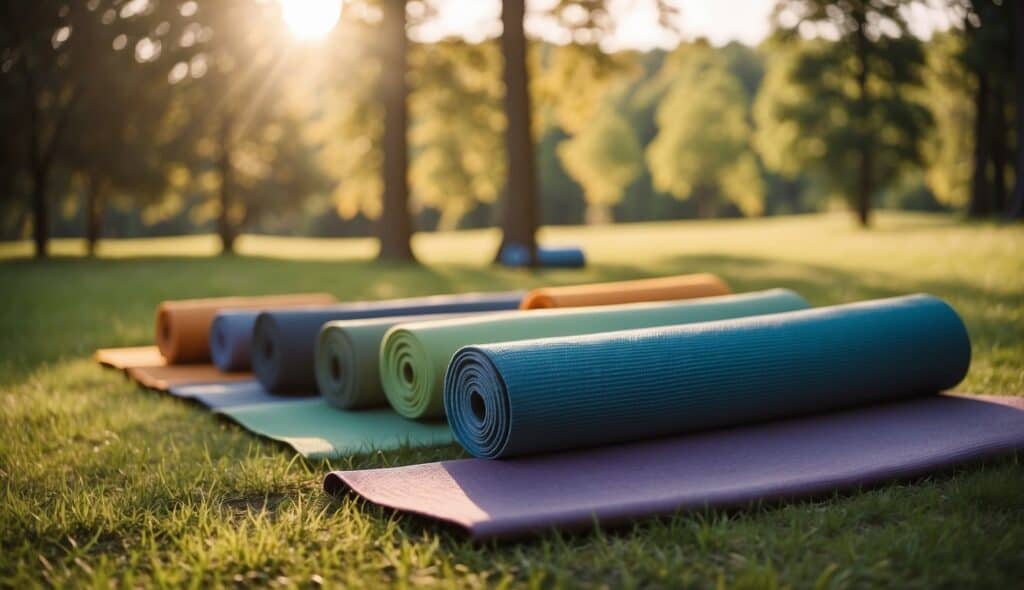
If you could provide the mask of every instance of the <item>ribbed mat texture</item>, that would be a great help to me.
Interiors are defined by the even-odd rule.
[[[376,504],[456,524],[477,539],[521,536],[556,528],[580,528],[626,522],[642,517],[718,507],[745,507],[748,503],[818,496],[927,474],[978,459],[1024,449],[1024,397],[961,398],[943,395],[770,423],[585,450],[504,460],[467,459],[392,468],[333,472],[323,482],[330,494],[350,490]]]
[[[925,294],[731,320],[573,337],[543,339],[465,347],[453,357],[446,376],[444,401],[449,421],[459,442],[474,456],[492,458],[587,447],[815,413],[939,392],[957,385],[967,373],[971,354],[967,330],[957,313],[942,300]]]
[[[678,301],[561,309],[547,309],[502,313],[483,317],[419,322],[414,324],[400,324],[387,333],[380,349],[380,369],[382,384],[388,400],[398,413],[411,418],[439,417],[444,415],[443,381],[445,370],[454,353],[462,346],[558,336],[565,336],[716,320],[804,309],[810,306],[802,297],[789,290],[776,289],[746,294]],[[576,368],[562,365],[563,377],[574,373]]]
[[[253,371],[262,385],[270,391],[276,393],[314,391],[316,387],[315,352],[318,334],[324,324],[331,321],[376,318],[391,316],[480,312],[516,309],[523,296],[523,292],[499,292],[439,296],[357,303],[313,309],[269,311],[258,315],[253,333],[252,356]]]

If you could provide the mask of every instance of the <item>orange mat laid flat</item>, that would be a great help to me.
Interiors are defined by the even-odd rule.
[[[684,299],[731,294],[731,290],[723,280],[712,274],[700,273],[678,276],[626,281],[540,288],[530,291],[520,304],[521,309],[576,307]]]
[[[214,318],[219,311],[225,309],[273,309],[334,304],[336,300],[332,295],[324,293],[303,294],[251,297],[230,297],[169,301],[165,301],[158,306],[156,317],[156,342],[160,351],[169,364],[201,363],[210,361],[209,330]]]
[[[167,363],[156,346],[141,346],[139,347],[113,348],[99,349],[94,353],[94,359],[102,365],[115,369],[124,370],[134,367],[160,366]]]
[[[145,387],[162,391],[166,391],[172,387],[196,384],[202,384],[223,383],[253,379],[252,373],[222,373],[212,364],[192,364],[190,365],[173,365],[138,367],[132,367],[127,370],[128,376]]]

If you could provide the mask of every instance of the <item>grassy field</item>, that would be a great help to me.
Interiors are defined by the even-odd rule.
[[[962,391],[1024,395],[1024,228],[964,224],[948,217],[884,214],[868,233],[854,228],[846,215],[744,221],[690,222],[544,230],[545,241],[582,243],[592,262],[588,270],[524,272],[486,266],[499,236],[491,231],[417,236],[414,246],[425,266],[380,265],[370,260],[376,246],[369,240],[314,240],[245,236],[238,257],[209,257],[217,245],[210,236],[103,243],[99,260],[80,259],[81,243],[71,240],[54,243],[55,259],[42,263],[26,260],[27,244],[0,244],[0,587],[241,585],[298,586],[524,586],[822,588],[881,586],[915,588],[1018,587],[1024,576],[1024,468],[1019,457],[1006,458],[921,480],[810,502],[644,520],[626,528],[568,535],[553,533],[524,543],[475,546],[452,530],[374,507],[354,499],[332,500],[319,487],[326,470],[403,464],[461,456],[457,447],[356,457],[329,463],[307,462],[193,406],[138,388],[89,361],[93,348],[150,342],[153,307],[162,299],[223,294],[326,290],[348,300],[618,279],[700,271],[718,272],[738,290],[789,286],[819,305],[922,291],[945,297],[963,314],[974,344],[973,366]]]

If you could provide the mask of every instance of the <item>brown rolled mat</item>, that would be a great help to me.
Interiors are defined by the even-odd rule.
[[[155,345],[119,348],[107,348],[95,350],[94,359],[101,365],[120,370],[124,370],[134,367],[162,366],[167,363]]]
[[[156,316],[156,343],[168,364],[202,363],[210,361],[209,330],[214,318],[221,309],[245,309],[262,310],[335,304],[337,299],[326,293],[307,293],[302,294],[249,297],[229,297],[168,301],[163,302],[158,306]]]
[[[166,391],[173,387],[196,384],[208,384],[252,380],[252,373],[222,373],[212,364],[193,364],[191,365],[174,365],[131,367],[127,369],[128,376],[144,387],[161,391]]]
[[[729,286],[720,278],[712,274],[699,273],[667,277],[613,282],[538,288],[529,292],[520,305],[521,309],[555,308],[589,306],[684,299],[731,294]]]

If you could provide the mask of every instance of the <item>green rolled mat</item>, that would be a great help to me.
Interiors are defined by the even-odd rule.
[[[395,325],[418,321],[487,316],[490,312],[437,315],[411,315],[359,320],[341,320],[328,322],[320,329],[316,349],[315,373],[319,392],[331,405],[343,409],[358,409],[388,406],[388,402],[380,382],[379,355],[381,342],[387,331]]]
[[[538,338],[581,335],[623,330],[702,322],[807,309],[810,303],[794,292],[783,288],[758,292],[680,301],[559,309],[548,309],[499,313],[486,317],[429,321],[395,326],[385,336],[380,348],[380,378],[388,400],[397,413],[410,418],[436,418],[444,415],[443,378],[452,355],[463,346]]]

